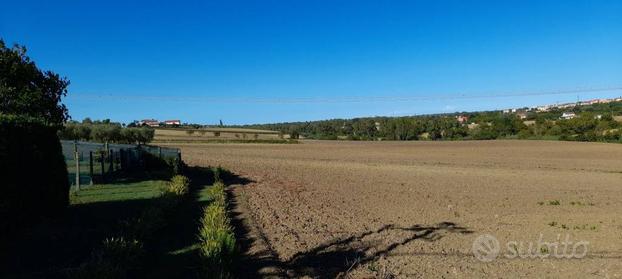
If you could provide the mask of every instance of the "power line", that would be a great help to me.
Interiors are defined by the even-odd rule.
[[[99,94],[74,94],[67,97],[73,99],[79,99],[99,101],[105,100],[124,101],[164,101],[181,102],[204,103],[258,103],[262,104],[271,103],[277,104],[332,103],[350,103],[373,102],[400,102],[423,101],[457,99],[492,99],[514,97],[545,96],[556,95],[565,95],[583,93],[592,93],[614,91],[622,90],[622,86],[611,86],[613,87],[583,88],[545,91],[525,92],[480,94],[448,94],[405,96],[364,96],[322,97],[228,97],[202,96],[169,96],[147,95],[127,95]]]

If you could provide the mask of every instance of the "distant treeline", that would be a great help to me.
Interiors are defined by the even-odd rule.
[[[154,129],[147,127],[125,127],[119,123],[111,122],[110,120],[94,121],[86,117],[82,122],[70,121],[65,124],[63,129],[59,131],[59,138],[66,140],[78,140],[102,142],[137,144],[145,144],[151,142],[154,137]]]
[[[526,108],[514,113],[505,113],[500,111],[471,112],[418,116],[396,117],[373,117],[349,119],[337,119],[318,121],[236,126],[246,128],[274,130],[289,134],[294,138],[301,136],[306,138],[315,139],[381,140],[452,140],[517,138],[526,139],[552,139],[582,141],[597,141],[622,142],[622,125],[613,119],[615,115],[622,115],[622,102],[613,102],[606,104],[597,104],[585,106],[578,106],[568,109],[556,109],[546,112],[537,112]],[[571,119],[561,119],[563,112],[573,112],[577,116]],[[466,116],[468,120],[461,122],[457,121],[457,116]]]

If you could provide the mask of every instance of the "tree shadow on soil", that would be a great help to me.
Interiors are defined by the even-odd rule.
[[[401,246],[417,240],[432,242],[439,240],[449,233],[468,234],[474,232],[451,222],[443,222],[433,226],[414,225],[409,227],[403,227],[391,224],[382,226],[381,228],[350,236],[346,238],[336,240],[323,244],[305,252],[296,254],[285,264],[288,270],[288,275],[297,277],[304,276],[327,278],[334,278],[344,274],[357,265],[363,265],[388,255],[394,250]],[[366,237],[378,236],[385,233],[395,233],[402,232],[411,233],[412,235],[390,243],[380,249],[375,245],[361,241]]]
[[[435,242],[452,233],[461,234],[470,234],[474,232],[451,222],[443,222],[432,226],[416,225],[405,227],[392,224],[385,225],[375,230],[371,230],[330,241],[304,252],[298,253],[293,256],[287,261],[279,261],[278,254],[270,245],[265,235],[262,235],[260,228],[254,230],[260,235],[251,235],[248,225],[239,214],[234,214],[232,217],[241,250],[248,251],[255,241],[261,241],[266,244],[267,250],[242,259],[245,269],[237,271],[240,278],[253,278],[266,277],[297,278],[307,276],[313,278],[330,278],[343,277],[352,269],[358,265],[363,265],[374,261],[390,254],[397,248],[417,240],[422,241]],[[363,241],[366,238],[382,239],[382,235],[390,233],[410,235],[380,246],[376,242]],[[234,198],[230,200],[233,207],[239,206]]]

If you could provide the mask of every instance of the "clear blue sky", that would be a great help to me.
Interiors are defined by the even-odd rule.
[[[221,119],[227,124],[259,123],[382,115],[407,115],[515,107],[577,100],[577,94],[475,99],[434,98],[434,96],[462,96],[549,91],[591,87],[622,86],[622,1],[389,1],[322,1],[171,1],[165,4],[152,1],[68,1],[4,1],[0,10],[0,37],[10,44],[17,42],[27,46],[31,57],[42,67],[68,77],[71,81],[70,94],[65,100],[73,118],[107,118],[124,122],[142,118],[177,119],[187,122],[212,124]],[[620,90],[579,94],[581,99],[622,95]],[[382,100],[383,96],[425,97],[421,100]],[[344,102],[354,97],[357,102]]]

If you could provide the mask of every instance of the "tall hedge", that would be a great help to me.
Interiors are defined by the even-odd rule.
[[[69,201],[69,184],[66,164],[62,152],[62,148],[55,128],[50,127],[35,119],[25,117],[0,115],[0,229],[10,229],[30,221],[38,217],[57,213],[67,206]]]

